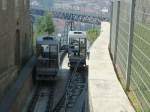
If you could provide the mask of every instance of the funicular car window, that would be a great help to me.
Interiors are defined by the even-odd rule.
[[[86,52],[86,42],[85,38],[80,38],[80,56],[85,56]]]
[[[43,68],[43,67],[47,68],[51,68],[49,67],[53,68],[57,67],[57,60],[58,62],[57,58],[58,54],[57,56],[58,50],[57,48],[59,47],[56,45],[41,45],[41,49],[42,49],[40,53],[40,54],[39,58],[40,56],[38,63],[39,61],[38,65]]]
[[[50,50],[49,51],[54,53],[57,52],[57,46],[55,45],[51,46],[50,45]]]

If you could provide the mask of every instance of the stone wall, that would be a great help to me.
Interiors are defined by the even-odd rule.
[[[10,0],[12,1],[6,0],[0,0],[0,99],[7,91],[12,83],[17,79],[17,75],[20,70],[28,59],[31,57],[32,53],[32,44],[31,21],[29,13],[29,0]],[[20,33],[18,37],[17,31]],[[18,63],[15,62],[15,60],[18,60]],[[16,48],[17,45],[17,50]]]
[[[29,96],[30,95],[33,88],[32,77],[29,77],[28,80],[25,81],[22,88],[18,94],[16,100],[13,104],[11,110],[11,112],[19,112],[23,111],[23,109],[26,104],[26,102]],[[32,75],[33,74],[29,75],[32,76]]]

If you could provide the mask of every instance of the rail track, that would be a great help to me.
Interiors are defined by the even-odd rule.
[[[76,74],[71,74],[69,78],[66,86],[66,90],[64,94],[63,95],[60,100],[55,107],[54,109],[53,106],[53,101],[55,89],[55,83],[53,83],[45,85],[37,85],[36,89],[33,96],[31,103],[28,109],[28,112],[73,112],[73,111],[75,112],[75,106],[77,101],[84,90],[86,86],[86,75],[84,74],[78,73]]]
[[[75,108],[74,108],[76,104],[77,101],[82,93],[86,86],[86,82],[85,77],[83,74],[76,74],[74,77],[73,82],[70,83],[67,89],[68,93],[67,91],[66,97],[65,108],[65,112],[71,112],[75,111]]]
[[[37,85],[36,89],[31,102],[28,109],[28,112],[52,112],[53,106],[53,99],[55,88],[55,83],[52,83],[48,84],[41,84]]]
[[[36,86],[35,89],[34,94],[28,108],[27,112],[52,112],[53,108],[53,101],[56,83],[57,82],[39,82],[34,86]],[[62,67],[62,63],[64,58],[66,54],[66,51],[62,51],[61,53],[60,51],[60,58],[61,56],[60,61],[61,61],[60,64]]]
[[[80,112],[77,106],[80,99],[82,103],[84,99],[85,98],[81,99],[80,98],[85,96],[83,92],[85,92],[85,88],[87,87],[87,75],[86,71],[77,71],[77,69],[74,69],[69,76],[67,82],[65,89],[65,91],[63,95],[59,101],[54,108],[53,103],[54,94],[55,90],[56,82],[49,82],[48,84],[38,83],[37,87],[36,87],[30,106],[29,104],[28,112]],[[79,106],[82,108],[85,106],[83,105],[84,106]],[[77,108],[78,110],[76,110]]]
[[[79,98],[82,93],[85,90],[87,82],[86,81],[86,73],[83,73],[75,71],[75,73],[72,73],[68,80],[66,87],[66,90],[64,94],[58,103],[53,110],[53,112],[76,112],[78,112],[74,110],[77,108],[75,108],[76,106],[74,105],[77,105],[77,101],[80,100]]]

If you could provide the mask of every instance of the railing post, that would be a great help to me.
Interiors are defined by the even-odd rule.
[[[131,71],[131,67],[132,61],[131,63],[132,59],[131,60],[132,56],[132,52],[133,46],[133,42],[134,28],[134,23],[135,9],[135,4],[136,0],[132,0],[131,3],[131,10],[130,17],[130,21],[129,26],[130,24],[129,29],[129,39],[128,52],[127,65],[126,80],[126,90],[129,91],[130,87],[130,83]]]
[[[114,58],[113,63],[116,64],[117,53],[118,39],[119,26],[119,22],[120,10],[120,1],[117,1],[117,13],[116,26],[116,30],[115,34],[116,32],[115,45],[114,54]]]
[[[110,35],[109,48],[111,51],[111,47],[112,37],[112,28],[113,16],[113,4],[114,4],[112,0],[111,3],[111,17],[110,30]]]

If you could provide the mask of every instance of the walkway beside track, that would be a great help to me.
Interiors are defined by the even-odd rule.
[[[109,53],[108,49],[109,39],[110,24],[106,22],[103,22],[102,25],[102,30],[101,35],[95,42],[92,47],[90,52],[89,69],[89,80],[88,78],[89,84],[89,94],[90,108],[91,112],[135,112],[128,99],[119,81],[118,80],[115,72],[113,66]]]

